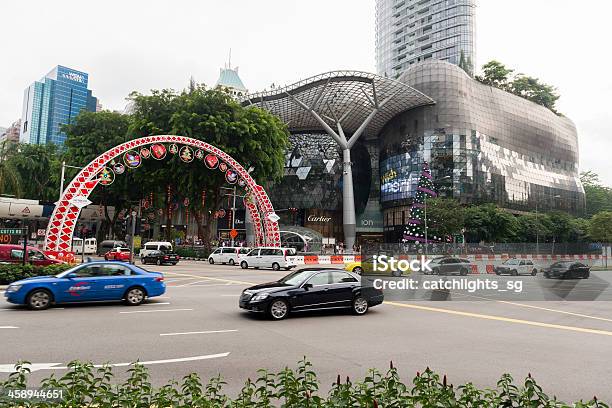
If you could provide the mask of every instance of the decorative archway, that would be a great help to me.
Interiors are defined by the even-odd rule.
[[[132,140],[110,149],[99,156],[82,169],[65,189],[53,212],[48,225],[45,241],[45,251],[70,251],[73,235],[83,203],[98,184],[111,184],[116,172],[106,166],[113,160],[122,156],[123,161],[128,168],[138,168],[144,159],[164,159],[168,151],[172,154],[185,154],[190,157],[190,161],[195,159],[200,160],[210,169],[218,169],[226,174],[225,179],[232,184],[237,183],[247,191],[244,204],[252,219],[255,233],[256,245],[280,246],[280,233],[276,215],[268,196],[262,186],[258,185],[241,164],[221,150],[205,142],[188,137],[172,135],[155,135]],[[166,147],[165,143],[171,143],[170,148]],[[176,145],[182,145],[180,151]],[[195,152],[189,148],[196,148]]]

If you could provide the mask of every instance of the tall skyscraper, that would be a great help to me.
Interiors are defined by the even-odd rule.
[[[96,111],[97,100],[88,88],[88,74],[73,69],[58,65],[40,80],[33,83],[24,91],[24,95],[20,142],[38,144],[54,143],[60,145],[64,143],[66,136],[61,130],[61,125],[70,123],[82,110]]]
[[[475,0],[376,0],[376,59],[377,71],[379,75],[396,78],[412,64],[429,59],[438,59],[447,61],[460,66],[472,76],[475,59]]]

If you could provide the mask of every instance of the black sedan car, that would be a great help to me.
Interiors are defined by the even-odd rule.
[[[274,320],[284,319],[291,312],[297,312],[327,309],[351,309],[354,314],[359,315],[365,314],[369,308],[382,303],[384,298],[382,291],[370,285],[362,285],[362,281],[357,274],[337,269],[308,268],[295,271],[277,281],[258,285],[245,289],[239,300],[239,307],[252,312],[265,313]]]
[[[560,261],[552,264],[550,267],[543,269],[543,273],[544,277],[549,278],[576,279],[585,279],[589,278],[590,274],[590,267],[580,262],[572,261]]]
[[[142,263],[145,264],[158,264],[156,265],[169,264],[176,265],[180,259],[179,255],[173,252],[156,251],[152,251],[142,258]]]

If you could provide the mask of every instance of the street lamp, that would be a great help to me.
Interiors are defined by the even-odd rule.
[[[65,175],[65,169],[67,168],[78,169],[80,170],[84,168],[82,167],[75,166],[69,165],[67,165],[65,161],[62,161],[61,174],[61,180],[60,189],[59,200],[61,200],[63,193],[64,189]]]

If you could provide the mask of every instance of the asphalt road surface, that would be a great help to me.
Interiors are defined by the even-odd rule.
[[[138,360],[148,364],[154,385],[162,385],[171,379],[178,379],[191,372],[197,372],[205,379],[220,373],[228,383],[225,390],[235,396],[248,376],[255,379],[259,368],[279,370],[288,365],[293,367],[304,355],[314,364],[323,390],[327,390],[338,374],[356,379],[364,378],[368,368],[387,369],[390,359],[399,368],[405,382],[410,382],[415,373],[428,366],[442,374],[447,374],[454,385],[471,381],[482,387],[493,387],[502,373],[510,372],[519,382],[530,372],[546,392],[563,400],[590,399],[593,395],[612,403],[612,303],[608,301],[566,301],[561,298],[544,301],[521,300],[521,295],[493,297],[488,294],[445,291],[442,297],[453,301],[404,300],[394,292],[390,292],[385,303],[371,309],[367,315],[358,317],[347,313],[322,312],[298,315],[279,322],[270,321],[240,310],[237,305],[240,292],[249,285],[277,279],[287,273],[268,270],[245,270],[235,267],[185,261],[176,266],[149,266],[150,270],[165,272],[168,289],[164,297],[152,299],[138,307],[128,307],[118,303],[63,305],[45,311],[35,312],[0,301],[0,378],[6,378],[14,362],[24,359],[34,363],[32,378],[35,382],[51,374],[62,375],[68,362],[75,359],[120,365]],[[595,285],[597,290],[612,283],[612,271],[592,273],[591,279],[575,282],[555,281],[549,284],[577,285],[587,292]],[[525,285],[540,286],[539,277],[522,277]],[[125,377],[125,366],[113,369],[120,379]],[[502,283],[515,277],[492,277]]]

